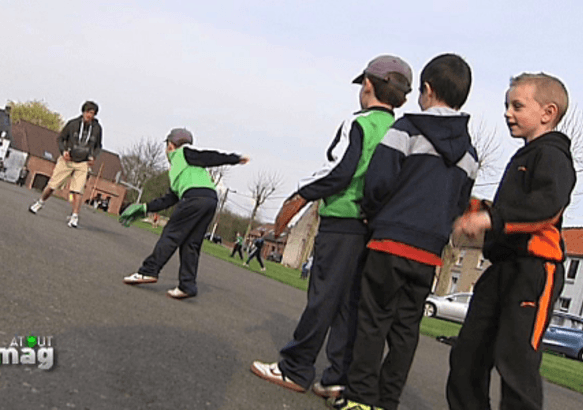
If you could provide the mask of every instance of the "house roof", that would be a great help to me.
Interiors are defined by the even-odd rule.
[[[564,228],[562,232],[563,238],[565,243],[566,253],[568,255],[572,255],[583,256],[583,228]]]
[[[38,125],[33,124],[24,120],[21,120],[12,124],[13,148],[21,151],[26,152],[30,155],[54,162],[57,160],[60,155],[57,140],[59,133]],[[100,177],[107,180],[115,181],[117,173],[122,171],[121,161],[118,154],[102,149],[92,168],[92,174],[96,175],[101,171]]]

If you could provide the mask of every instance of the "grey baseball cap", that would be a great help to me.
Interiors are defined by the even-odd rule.
[[[178,147],[184,144],[193,144],[194,139],[192,133],[184,128],[176,128],[171,130],[165,141],[167,142],[171,142]]]
[[[412,69],[405,61],[398,57],[389,55],[381,55],[372,60],[360,75],[353,80],[353,83],[362,84],[365,74],[374,76],[386,81],[389,73],[394,72],[401,74],[406,78],[410,85],[412,82]]]

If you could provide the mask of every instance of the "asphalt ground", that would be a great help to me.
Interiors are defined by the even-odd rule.
[[[156,235],[136,228],[124,228],[112,218],[84,206],[80,214],[80,229],[68,228],[65,221],[71,207],[64,201],[52,197],[36,216],[26,210],[40,193],[0,181],[0,348],[9,346],[15,336],[51,337],[56,362],[51,370],[41,370],[38,365],[4,364],[0,365],[0,410],[57,409],[266,409],[299,410],[325,409],[324,401],[312,393],[295,393],[261,380],[248,370],[252,360],[276,361],[279,350],[290,338],[305,304],[306,293],[203,253],[199,271],[199,295],[195,298],[179,301],[164,296],[167,290],[177,285],[178,258],[174,256],[161,273],[160,282],[151,285],[129,286],[122,283],[123,276],[134,272],[152,249],[157,239]],[[447,409],[444,393],[448,369],[449,346],[422,336],[400,408],[404,410]],[[546,409],[580,410],[583,395],[545,382]],[[494,378],[493,401],[497,409],[498,381]],[[321,353],[317,365],[318,375],[324,369],[325,359]]]

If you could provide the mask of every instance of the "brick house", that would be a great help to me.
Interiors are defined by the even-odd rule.
[[[10,156],[18,168],[26,167],[29,171],[24,185],[30,189],[44,189],[50,178],[57,160],[60,155],[57,140],[59,133],[23,120],[12,124],[12,140]],[[109,205],[108,212],[118,214],[125,198],[127,188],[115,182],[122,174],[122,168],[119,156],[112,152],[103,149],[89,173],[82,200],[84,204],[96,199],[109,199]],[[64,189],[55,192],[54,195],[66,199],[69,192],[68,184]]]
[[[562,233],[565,242],[566,254],[566,259],[564,263],[565,271],[565,282],[563,290],[557,303],[554,309],[579,316],[583,316],[583,228],[564,228]]]

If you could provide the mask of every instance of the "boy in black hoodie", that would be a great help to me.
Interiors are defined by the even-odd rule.
[[[569,202],[576,178],[570,151],[570,141],[564,134],[552,131],[564,115],[568,106],[568,92],[561,80],[542,73],[520,75],[512,79],[506,95],[506,121],[513,138],[524,138],[526,145],[515,153],[507,167],[491,207],[465,215],[456,222],[454,234],[479,235],[485,231],[484,254],[492,263],[475,285],[473,298],[457,343],[451,352],[447,396],[450,409],[490,409],[489,393],[490,375],[494,365],[501,375],[502,393],[500,409],[542,409],[543,402],[541,378],[539,372],[542,355],[541,340],[548,325],[553,306],[561,292],[564,280],[564,246],[561,237],[562,215]]]
[[[446,54],[437,57],[428,63],[422,71],[419,104],[424,113],[406,115],[397,121],[377,147],[367,170],[362,208],[368,219],[372,237],[368,244],[369,252],[364,268],[358,315],[358,328],[352,364],[348,373],[348,385],[343,396],[331,404],[339,409],[396,409],[412,362],[419,338],[419,324],[423,314],[423,307],[432,285],[436,266],[441,265],[440,254],[448,241],[453,221],[466,209],[478,167],[476,153],[467,130],[469,116],[458,111],[467,99],[471,82],[471,69],[458,55]],[[389,353],[381,364],[386,340],[389,346]]]

